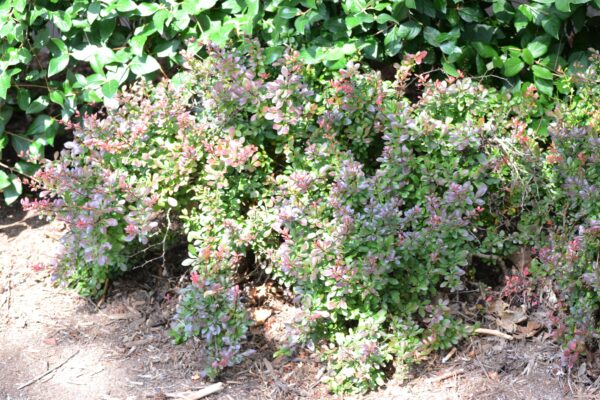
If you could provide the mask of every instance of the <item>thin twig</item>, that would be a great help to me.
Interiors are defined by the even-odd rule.
[[[170,208],[169,208],[166,213],[167,225],[163,239],[162,244],[162,263],[163,275],[168,277],[170,275],[166,265],[166,245],[167,237],[171,227],[170,213],[172,209]]]
[[[434,383],[439,382],[458,375],[462,374],[466,371],[462,368],[460,369],[448,372],[436,377],[430,378],[427,383]]]
[[[181,392],[170,393],[166,393],[166,397],[173,398],[184,400],[197,400],[220,391],[224,389],[224,386],[222,382],[219,382],[208,386],[202,389],[197,391]]]
[[[475,359],[479,365],[479,366],[483,372],[489,380],[492,380],[491,376],[490,376],[482,362],[481,362],[477,356],[475,356]]]
[[[79,350],[78,350],[62,362],[48,370],[42,374],[37,377],[18,387],[18,391],[38,381],[46,376],[52,372],[58,369],[64,365],[79,353]]]

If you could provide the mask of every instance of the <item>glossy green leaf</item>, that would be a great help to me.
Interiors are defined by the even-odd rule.
[[[64,103],[64,97],[63,92],[62,92],[58,90],[54,90],[49,92],[49,99],[53,102],[62,106]]]
[[[273,46],[271,47],[267,47],[265,50],[265,62],[269,64],[271,64],[276,61],[283,56],[284,48],[283,46]]]
[[[7,174],[3,171],[0,170],[0,190],[1,190],[11,185],[11,181],[8,174]]]
[[[200,13],[205,10],[208,10],[215,6],[218,0],[184,0],[182,4],[182,9],[186,12],[192,15],[196,15]]]
[[[503,72],[506,77],[512,77],[516,75],[523,69],[525,65],[519,58],[515,57],[510,57],[510,58],[506,60],[504,64],[504,68]]]
[[[68,32],[71,28],[73,24],[72,23],[71,17],[69,14],[62,11],[59,11],[54,13],[52,20],[54,24],[57,28],[63,32]]]
[[[152,18],[155,27],[160,34],[163,34],[165,26],[165,22],[166,22],[170,15],[168,11],[164,9],[161,9],[155,13]]]
[[[399,33],[399,29],[396,25],[384,36],[384,43],[386,54],[389,56],[393,56],[399,53],[402,48],[402,39]]]
[[[110,80],[108,81],[102,85],[102,92],[105,97],[110,98],[114,97],[114,96],[118,90],[119,86],[119,82],[115,80]]]
[[[142,76],[156,71],[160,69],[160,65],[155,58],[149,55],[145,55],[140,57],[138,56],[134,57],[130,64],[130,68],[133,73],[138,76]]]
[[[534,65],[532,68],[533,73],[535,77],[543,79],[551,80],[553,79],[553,75],[551,71],[545,67],[537,65]]]
[[[34,136],[49,132],[56,133],[58,128],[56,121],[48,115],[38,115],[34,120],[29,126],[25,134],[29,136]]]
[[[552,96],[553,94],[553,87],[554,89],[553,81],[548,79],[543,79],[535,77],[534,81],[535,85],[540,92],[548,96]]]
[[[38,164],[36,164],[24,161],[17,161],[14,166],[16,171],[24,175],[29,176],[33,176],[37,171],[40,167]]]
[[[551,38],[546,35],[542,35],[544,36],[539,36],[534,39],[527,46],[527,48],[531,53],[534,58],[538,58],[546,54],[548,50],[549,46],[551,42]]]
[[[22,192],[22,184],[20,179],[14,174],[10,174],[9,177],[10,181],[10,185],[6,186],[3,190],[4,198],[7,205],[10,205],[18,199]]]
[[[404,40],[408,40],[409,41],[414,39],[418,36],[421,31],[421,26],[418,22],[414,21],[408,21],[402,23],[398,25],[398,37]]]
[[[551,36],[558,40],[560,31],[561,23],[560,19],[554,15],[549,15],[542,20],[542,26],[545,32]]]
[[[10,120],[13,114],[13,110],[12,107],[6,105],[2,105],[1,107],[0,105],[0,133],[1,135],[4,131],[7,124]]]
[[[62,71],[67,67],[69,63],[69,59],[70,59],[68,54],[64,54],[57,57],[52,58],[49,62],[48,69],[48,77],[50,77]]]
[[[451,64],[446,62],[442,62],[442,66],[443,70],[446,74],[454,77],[458,77],[459,75],[458,71],[455,67],[455,66]]]
[[[352,15],[345,18],[345,22],[348,29],[352,29],[360,25],[367,24],[374,22],[374,18],[371,14],[363,13],[362,14]]]
[[[144,17],[152,15],[157,12],[160,8],[160,4],[150,3],[146,3],[141,3],[138,5],[136,9],[139,14]]]
[[[534,58],[530,50],[526,48],[525,50],[524,48],[521,54],[521,58],[528,64],[531,65],[534,63]]]
[[[29,105],[26,109],[26,113],[29,114],[36,114],[44,110],[49,104],[49,98],[46,96],[40,96],[32,102]]]
[[[555,6],[557,9],[558,10],[562,12],[569,12],[571,11],[570,8],[571,1],[569,0],[556,0],[555,2]]]
[[[117,0],[114,6],[116,10],[122,13],[123,13],[129,12],[134,10],[138,7],[137,6],[135,2],[131,0]]]
[[[4,71],[0,73],[0,99],[5,100],[7,95],[7,92],[11,85],[11,75],[9,75],[7,71]]]
[[[279,9],[278,7],[277,15],[282,18],[285,19],[291,19],[298,15],[300,11],[298,8],[292,7],[280,7]]]
[[[498,54],[494,47],[485,43],[479,42],[473,42],[472,45],[473,47],[481,57],[486,58],[492,58],[498,56]]]
[[[31,95],[28,89],[19,88],[17,92],[17,104],[19,108],[23,111],[25,111],[29,106],[31,102]]]
[[[93,24],[99,17],[102,9],[102,5],[98,2],[93,2],[88,6],[87,13],[87,20],[89,24]]]

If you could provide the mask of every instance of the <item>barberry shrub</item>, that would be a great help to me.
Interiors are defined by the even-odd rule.
[[[187,201],[187,191],[198,161],[199,126],[187,108],[188,93],[165,82],[152,89],[142,82],[133,86],[119,96],[117,107],[106,109],[106,115],[84,115],[80,123],[68,125],[73,131],[73,140],[67,143],[57,160],[48,162],[35,176],[32,187],[39,191],[39,199],[32,201],[25,199],[21,202],[25,209],[35,209],[67,224],[68,232],[61,241],[62,250],[54,268],[54,277],[86,296],[97,296],[108,280],[133,267],[134,255],[142,253],[157,244],[157,234],[166,229],[162,226],[167,213],[171,208],[177,209]]]
[[[422,53],[404,58],[392,83],[354,63],[325,77],[298,61],[298,54],[290,50],[271,65],[260,46],[250,41],[234,52],[207,45],[202,60],[185,54],[187,70],[177,88],[165,82],[152,89],[140,83],[121,95],[118,107],[106,110],[106,118],[86,117],[59,159],[50,163],[37,175],[42,200],[27,204],[68,222],[64,256],[57,266],[58,276],[87,295],[96,293],[107,279],[136,265],[132,256],[164,238],[170,212],[180,218],[189,244],[189,256],[182,265],[190,268],[190,280],[182,290],[171,334],[177,343],[198,337],[206,343],[205,375],[211,379],[249,353],[245,341],[250,320],[245,310],[240,271],[262,270],[287,289],[304,314],[296,326],[303,341],[321,348],[330,366],[330,383],[336,392],[361,392],[380,386],[391,373],[435,350],[454,345],[471,330],[460,319],[457,301],[474,259],[498,260],[524,245],[540,247],[539,263],[557,274],[556,285],[569,290],[570,315],[597,309],[598,204],[597,197],[597,89],[593,89],[597,65],[579,76],[564,77],[565,89],[571,84],[573,91],[552,116],[545,115],[533,85],[507,90],[488,89],[472,78],[448,78],[442,82],[411,75],[411,69],[425,57]],[[423,94],[410,101],[403,90],[415,79]],[[573,101],[585,103],[584,111],[571,112]]]

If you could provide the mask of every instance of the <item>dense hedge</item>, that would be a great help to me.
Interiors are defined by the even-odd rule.
[[[224,45],[228,37],[244,34],[255,35],[266,47],[267,62],[272,62],[282,55],[286,45],[296,48],[305,62],[323,64],[332,69],[342,68],[348,60],[360,56],[390,64],[405,52],[428,51],[424,62],[458,77],[458,69],[477,75],[499,75],[507,80],[494,82],[517,86],[521,80],[535,83],[541,94],[550,95],[568,90],[555,71],[586,60],[583,50],[598,44],[593,35],[599,28],[599,0],[538,0],[531,2],[502,0],[472,1],[447,0],[343,1],[319,0],[228,0],[135,2],[131,0],[79,1],[45,0],[7,0],[0,3],[0,147],[1,155],[0,186],[8,203],[14,201],[22,190],[19,177],[33,174],[40,159],[49,154],[60,127],[56,121],[68,121],[77,110],[86,111],[85,105],[111,102],[119,87],[133,77],[171,75],[182,61],[179,51],[186,47],[184,41],[192,36]]]
[[[391,366],[400,374],[406,364],[434,350],[452,346],[472,329],[462,321],[455,301],[473,273],[474,261],[503,259],[524,246],[539,255],[531,269],[538,277],[548,273],[563,305],[553,317],[557,339],[566,342],[565,363],[573,363],[586,342],[594,342],[600,330],[595,316],[600,305],[599,252],[600,216],[599,85],[600,57],[594,52],[589,70],[562,75],[569,95],[552,110],[547,127],[539,124],[546,111],[533,84],[513,91],[486,88],[473,78],[433,80],[411,74],[425,54],[408,55],[398,66],[395,81],[388,81],[352,62],[324,79],[293,50],[273,64],[267,51],[250,41],[240,50],[228,51],[209,46],[203,61],[186,54],[187,72],[175,83],[165,82],[152,89],[140,84],[117,96],[117,105],[102,116],[86,116],[59,158],[35,174],[42,199],[24,204],[67,222],[70,228],[54,273],[60,280],[87,295],[98,294],[107,280],[136,265],[136,255],[158,246],[164,252],[173,231],[172,219],[180,216],[189,244],[189,258],[182,264],[191,269],[189,283],[182,290],[172,332],[176,343],[198,336],[206,341],[206,375],[211,378],[246,355],[245,336],[249,321],[235,274],[242,266],[260,268],[289,290],[304,313],[287,351],[302,343],[313,342],[328,357],[330,382],[335,391],[364,391],[382,384]],[[403,93],[413,78],[421,83],[423,96],[413,103]]]

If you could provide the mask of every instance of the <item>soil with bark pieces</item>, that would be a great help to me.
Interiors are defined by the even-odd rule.
[[[48,223],[16,206],[8,207],[1,205],[0,210],[0,400],[18,399],[78,400],[83,399],[166,399],[177,393],[199,390],[211,384],[200,377],[199,371],[202,358],[202,342],[192,342],[177,346],[173,345],[168,335],[169,318],[175,306],[177,278],[169,278],[147,271],[131,274],[112,284],[105,301],[98,305],[50,283],[49,271],[45,267],[52,258],[65,227],[56,222]],[[451,351],[432,355],[409,373],[409,379],[402,382],[393,379],[381,390],[359,397],[368,399],[600,399],[599,381],[595,379],[600,362],[590,359],[575,371],[566,371],[560,367],[560,352],[539,323],[529,325],[521,322],[511,341],[490,335],[472,337]],[[224,388],[205,399],[336,399],[322,382],[325,366],[316,354],[305,352],[292,359],[273,358],[273,352],[286,341],[286,325],[293,320],[296,310],[265,289],[260,304],[252,311],[259,323],[250,330],[250,347],[257,351],[242,364],[227,370],[218,380]]]

